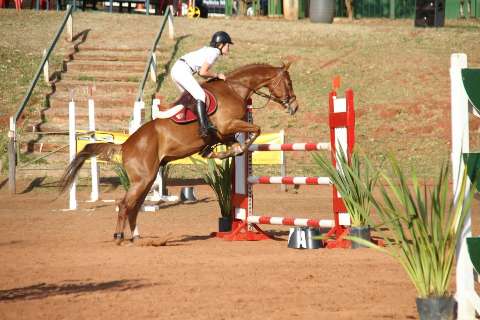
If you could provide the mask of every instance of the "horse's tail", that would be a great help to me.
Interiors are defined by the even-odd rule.
[[[60,183],[60,193],[62,193],[71,186],[78,172],[86,160],[93,156],[100,156],[102,160],[110,161],[114,155],[119,153],[121,149],[121,145],[117,144],[109,143],[90,143],[92,144],[87,144],[81,152],[77,154],[73,161],[69,165],[66,169]]]

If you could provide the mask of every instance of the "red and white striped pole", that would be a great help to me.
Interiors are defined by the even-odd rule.
[[[347,88],[344,98],[338,98],[335,89],[329,95],[329,119],[331,146],[331,157],[333,165],[337,165],[337,169],[340,169],[337,163],[337,156],[342,149],[346,154],[346,159],[350,161],[355,141],[355,126],[354,97],[353,90]],[[349,246],[347,242],[341,240],[342,236],[346,234],[347,230],[343,221],[348,217],[348,213],[343,201],[337,191],[336,187],[332,184],[332,207],[334,215],[335,226],[329,231],[327,235],[336,239],[327,243],[327,247],[344,247]]]

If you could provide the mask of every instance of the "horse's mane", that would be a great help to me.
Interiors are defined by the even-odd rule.
[[[241,76],[246,73],[248,73],[252,71],[252,69],[258,69],[263,68],[268,69],[272,69],[277,68],[269,64],[263,63],[252,63],[254,64],[250,64],[242,66],[232,71],[227,74],[229,78],[233,78]]]

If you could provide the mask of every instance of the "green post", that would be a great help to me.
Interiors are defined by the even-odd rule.
[[[466,239],[467,243],[468,250],[471,261],[477,273],[480,271],[480,237],[471,237]]]
[[[461,73],[464,87],[469,99],[469,100],[479,115],[480,113],[480,90],[477,89],[480,88],[480,69],[466,68],[467,69],[462,69]]]
[[[226,0],[225,3],[225,15],[228,16],[232,16],[233,10],[233,0]]]
[[[305,18],[305,4],[306,0],[297,0],[299,1],[298,6],[298,19],[302,19]]]
[[[390,0],[390,19],[395,19],[395,0]]]
[[[275,0],[268,0],[268,16],[270,16],[270,17],[274,15],[274,10]]]
[[[275,16],[281,16],[282,14],[282,0],[269,0],[268,3],[268,15],[272,17]]]

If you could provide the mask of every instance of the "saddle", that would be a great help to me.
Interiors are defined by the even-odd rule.
[[[176,101],[171,104],[169,110],[160,110],[157,114],[157,118],[168,118],[176,123],[181,124],[187,124],[196,121],[198,117],[195,110],[196,106],[196,101],[188,92],[184,92]],[[208,116],[209,116],[215,113],[217,109],[217,101],[214,95],[209,90],[204,89],[206,96],[206,111]]]

